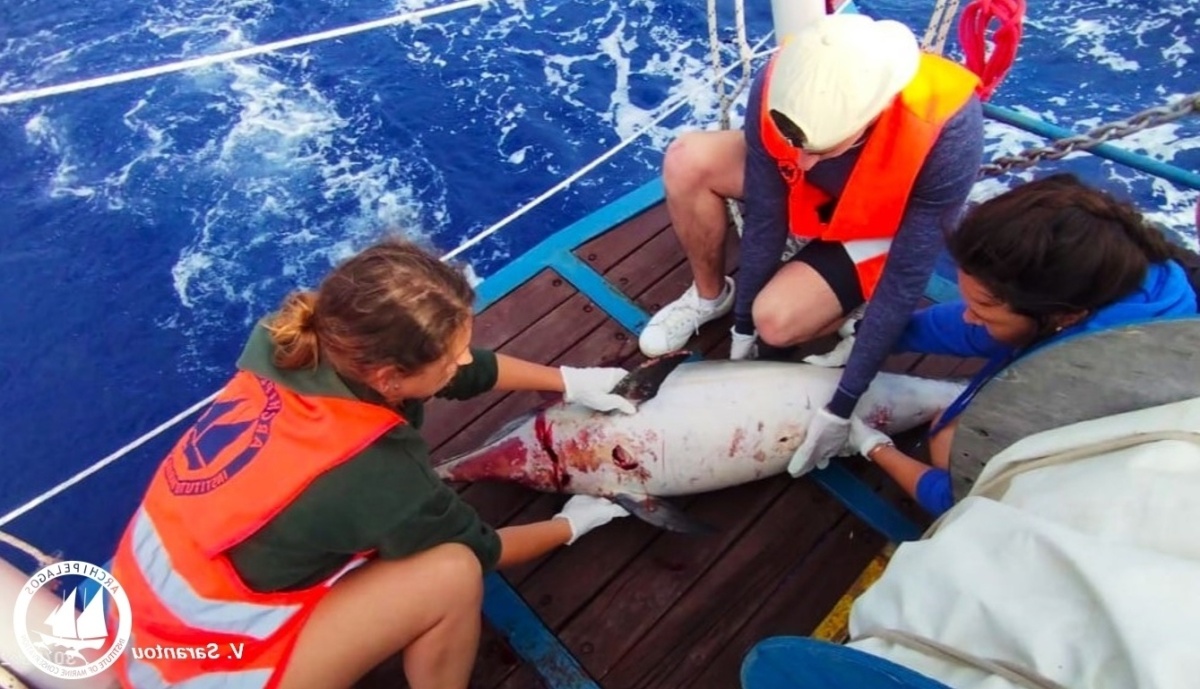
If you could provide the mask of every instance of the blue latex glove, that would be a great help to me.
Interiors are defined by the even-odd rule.
[[[850,436],[850,421],[835,415],[823,407],[814,416],[810,424],[804,441],[792,456],[787,469],[791,477],[798,477],[816,468],[825,468],[830,457],[843,454]]]

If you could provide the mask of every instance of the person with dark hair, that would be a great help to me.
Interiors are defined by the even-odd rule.
[[[941,227],[957,221],[978,173],[983,147],[982,109],[976,75],[955,62],[921,50],[914,33],[901,23],[854,14],[823,15],[794,34],[756,77],[749,92],[744,130],[689,132],[670,144],[663,165],[663,182],[670,219],[695,278],[682,296],[657,310],[638,337],[642,353],[651,357],[682,348],[703,325],[733,311],[730,359],[779,358],[796,346],[839,330],[848,316],[868,302],[852,353],[832,398],[825,401],[787,468],[796,477],[824,463],[842,447],[849,433],[849,417],[919,302],[942,247]],[[737,279],[723,275],[728,224],[724,203],[730,198],[744,200],[745,210]],[[781,263],[790,239],[801,247]]]
[[[937,516],[953,506],[948,463],[957,417],[985,383],[1011,362],[1061,338],[1149,320],[1196,315],[1198,286],[1185,267],[1196,265],[1196,255],[1169,242],[1131,206],[1104,192],[1084,185],[1071,174],[1058,174],[1016,187],[975,207],[947,240],[948,252],[957,265],[960,299],[921,309],[910,320],[894,351],[986,358],[987,362],[959,398],[942,413],[930,429],[931,466],[897,451],[890,439],[858,418],[852,419],[850,438],[844,454],[860,454],[878,464],[928,511]]]
[[[636,412],[632,403],[610,391],[626,373],[622,368],[553,368],[471,347],[474,292],[462,273],[406,241],[384,240],[339,264],[315,290],[289,294],[280,309],[255,326],[237,364],[237,373],[161,463],[117,550],[112,571],[128,595],[132,611],[130,648],[202,648],[217,640],[221,651],[203,657],[124,654],[116,665],[122,685],[142,689],[179,685],[245,687],[348,687],[377,663],[402,650],[406,676],[412,689],[465,689],[478,647],[484,571],[532,560],[628,512],[606,499],[576,495],[552,519],[495,530],[431,470],[428,446],[420,434],[427,398],[464,399],[494,389],[564,392],[564,398],[600,411]]]

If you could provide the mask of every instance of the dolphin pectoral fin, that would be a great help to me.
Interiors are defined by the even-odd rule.
[[[656,396],[661,385],[666,378],[677,367],[692,356],[692,352],[687,350],[680,350],[644,362],[631,371],[612,389],[612,393],[619,395],[635,403],[639,403],[652,398]]]
[[[612,500],[640,519],[654,526],[674,532],[690,534],[708,534],[715,533],[715,528],[688,515],[670,502],[648,495],[632,495],[623,493],[611,496]]]

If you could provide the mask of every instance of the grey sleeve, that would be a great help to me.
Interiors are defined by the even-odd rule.
[[[748,97],[745,124],[745,132],[747,151],[743,184],[745,209],[735,296],[734,315],[735,326],[740,333],[750,334],[754,331],[752,308],[755,298],[778,269],[787,238],[788,188],[774,160],[763,147],[759,130],[764,71],[754,80]]]
[[[875,293],[857,330],[856,341],[829,409],[833,413],[844,418],[849,417],[859,398],[867,389],[900,336],[923,295],[944,242],[943,234],[956,226],[981,164],[983,144],[982,106],[977,97],[973,97],[948,121],[919,174]]]

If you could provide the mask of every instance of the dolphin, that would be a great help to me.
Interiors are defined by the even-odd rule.
[[[842,370],[813,364],[763,361],[688,361],[691,352],[680,351],[645,362],[627,375],[613,390],[638,405],[637,414],[605,413],[560,401],[547,404],[509,422],[478,448],[451,458],[433,467],[442,479],[468,482],[494,480],[513,482],[543,492],[597,495],[613,499],[635,515],[662,528],[689,533],[705,529],[660,498],[708,492],[784,473],[793,452],[803,441],[812,416],[832,398]],[[892,435],[929,422],[964,390],[964,383],[880,372],[854,410],[870,425]]]

